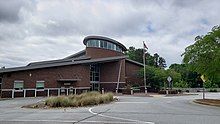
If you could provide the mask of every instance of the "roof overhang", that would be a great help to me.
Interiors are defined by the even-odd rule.
[[[126,62],[127,61],[134,64],[138,65],[143,67],[145,65],[143,64],[138,62],[130,59],[126,58]]]
[[[77,61],[73,61],[75,60],[71,61],[58,63],[50,63],[37,65],[29,66],[18,67],[14,68],[10,68],[0,69],[0,73],[14,72],[17,71],[31,70],[43,68],[57,67],[62,66],[72,65],[83,64],[99,63],[104,63],[108,62],[117,61],[123,59],[125,59],[129,56],[117,56],[113,57],[101,58],[93,59],[85,60]]]

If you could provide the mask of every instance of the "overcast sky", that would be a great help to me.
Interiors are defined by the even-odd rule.
[[[107,0],[99,1],[85,0],[85,1],[61,0],[0,0],[0,66],[13,67],[26,65],[30,62],[55,59],[63,58],[69,55],[79,51],[85,48],[82,42],[83,38],[89,35],[100,35],[109,37],[119,41],[127,47],[132,46],[138,48],[142,48],[142,41],[146,41],[151,54],[157,53],[167,61],[168,66],[173,63],[181,63],[182,60],[181,55],[184,51],[185,47],[194,43],[194,38],[198,35],[206,34],[214,26],[220,24],[220,0],[143,0],[137,1],[113,0],[115,1]]]

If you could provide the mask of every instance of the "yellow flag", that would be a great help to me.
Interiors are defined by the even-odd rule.
[[[204,75],[200,75],[202,76],[200,77],[204,83],[206,80]]]

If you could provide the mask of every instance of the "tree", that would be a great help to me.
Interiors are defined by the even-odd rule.
[[[190,88],[201,87],[203,86],[202,80],[200,78],[201,75],[194,71],[191,71],[188,66],[189,65],[183,64],[178,64],[174,63],[176,64],[171,64],[169,68],[170,69],[172,69],[181,74],[181,80],[183,81],[179,82],[179,83],[183,83],[184,87],[186,83],[188,85],[186,86],[192,87]],[[179,85],[181,84],[177,84]]]
[[[183,61],[184,63],[189,64],[191,70],[199,73],[203,75],[205,75],[205,77],[211,81],[219,85],[220,87],[220,26],[216,26],[212,28],[211,32],[208,33],[204,36],[197,36],[195,39],[195,43],[187,47],[182,55],[184,56]]]
[[[166,64],[166,62],[164,58],[163,57],[159,57],[158,64],[158,65],[160,68],[164,68],[167,67]]]
[[[146,65],[158,67],[163,68],[167,67],[166,66],[166,62],[164,58],[159,56],[156,52],[153,57],[151,54],[150,56],[150,53],[145,53],[145,59]],[[129,57],[129,59],[136,61],[140,63],[143,63],[143,51],[145,50],[141,49],[137,49],[134,47],[129,47],[128,52],[127,50],[126,55],[130,56]]]
[[[167,81],[167,77],[170,76],[172,77],[173,81],[173,83],[178,82],[180,82],[181,78],[181,77],[180,73],[179,73],[172,69],[165,70],[160,68],[158,68],[151,66],[146,66],[146,80],[149,86],[153,89],[160,90],[163,86],[164,88],[164,85]],[[144,75],[144,69],[141,69],[139,73],[139,74],[142,78]]]
[[[146,76],[145,74],[146,78],[146,81],[151,88],[152,89],[158,90],[163,86],[164,82],[166,79],[166,73],[164,69],[157,68],[152,66],[146,66]],[[139,74],[142,78],[144,76],[144,68],[140,70]]]
[[[160,66],[158,64],[159,60],[159,56],[156,52],[153,57],[154,57],[154,66],[156,67]]]
[[[129,57],[129,59],[136,61],[140,63],[143,63],[143,49],[135,49],[135,47],[129,47],[128,52],[127,50],[126,55],[130,56]]]
[[[179,82],[181,79],[181,74],[177,72],[173,69],[167,69],[166,72],[166,77],[171,76],[172,78],[172,82]]]

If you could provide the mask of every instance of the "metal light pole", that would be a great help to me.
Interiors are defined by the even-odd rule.
[[[145,59],[145,49],[147,49],[146,45],[145,44],[143,40],[143,57],[144,71],[144,82],[145,94],[147,94],[146,80],[146,71],[145,66],[146,68]]]
[[[144,84],[145,90],[145,94],[147,94],[146,81],[146,72],[145,65],[146,67],[145,62],[145,52],[143,56],[144,56],[143,60],[144,58]]]

